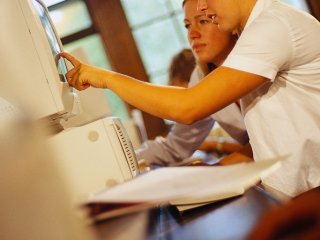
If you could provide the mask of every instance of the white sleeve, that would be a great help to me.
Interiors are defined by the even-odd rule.
[[[190,157],[199,147],[206,137],[207,137],[213,126],[214,122],[213,118],[208,117],[191,125],[185,125],[176,123],[173,127],[166,138],[158,137],[154,140],[150,140],[145,142],[136,152],[138,159],[144,159],[147,163],[152,164],[161,165],[161,166],[180,162],[186,158]]]
[[[266,77],[271,80],[274,80],[278,72],[286,67],[292,56],[293,45],[288,32],[288,28],[285,23],[281,21],[274,15],[269,15],[267,16],[263,16],[257,19],[243,31],[234,48],[225,61],[222,66],[228,67]]]

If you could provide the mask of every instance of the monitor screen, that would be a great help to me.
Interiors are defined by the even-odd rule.
[[[36,10],[39,15],[40,21],[45,31],[46,36],[50,45],[51,51],[56,63],[57,68],[59,73],[60,79],[62,82],[66,82],[65,74],[67,73],[67,67],[63,58],[59,58],[59,54],[62,50],[58,40],[57,39],[57,35],[52,25],[51,21],[45,8],[39,1],[33,0],[33,6],[34,4]]]
[[[9,101],[28,112],[36,119],[49,119],[49,121],[58,121],[62,118],[66,119],[78,114],[77,107],[80,104],[73,90],[66,81],[65,75],[67,71],[67,67],[63,59],[58,58],[59,52],[63,49],[58,35],[55,30],[48,13],[46,6],[39,0],[1,0],[0,14],[1,18],[0,24],[1,34],[1,50],[0,59],[3,60],[0,65],[1,79],[1,87],[0,92]]]

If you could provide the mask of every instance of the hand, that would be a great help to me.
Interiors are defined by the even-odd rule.
[[[303,194],[286,204],[270,211],[261,220],[250,235],[248,239],[250,240],[259,239],[259,240],[294,239],[313,240],[320,239],[320,209],[319,205],[320,201],[320,191],[311,191]]]
[[[107,80],[108,72],[105,70],[88,65],[83,63],[78,59],[68,53],[62,52],[60,56],[67,59],[67,60],[75,67],[69,71],[66,75],[66,77],[69,83],[69,85],[77,89],[78,90],[84,90],[89,87],[91,86],[97,88],[107,88]]]

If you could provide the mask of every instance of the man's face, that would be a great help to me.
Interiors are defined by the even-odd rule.
[[[210,7],[210,3],[211,5],[210,1],[206,0],[198,0],[197,9],[200,12],[204,12],[207,16],[207,17],[211,18],[213,17],[213,13],[211,8]]]
[[[205,12],[206,16],[211,19],[213,23],[217,25],[220,30],[236,33],[239,28],[241,21],[241,12],[240,8],[245,0],[198,0],[198,4],[197,7],[199,11]]]

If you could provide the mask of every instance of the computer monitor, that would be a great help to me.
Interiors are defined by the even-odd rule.
[[[36,119],[48,118],[52,120],[64,118],[68,118],[76,113],[77,105],[77,98],[73,91],[69,86],[64,75],[67,71],[67,67],[63,59],[58,57],[58,53],[62,51],[62,45],[49,16],[46,6],[39,0],[3,0],[1,5],[0,12],[1,18],[0,25],[1,33],[0,44],[1,52],[0,57],[1,61],[0,66],[1,85],[0,94],[10,101],[15,103],[33,115]]]

